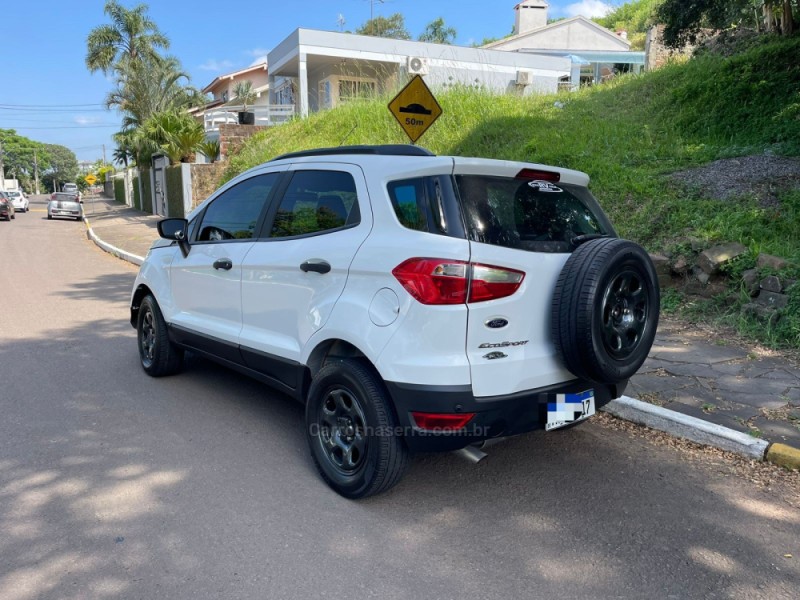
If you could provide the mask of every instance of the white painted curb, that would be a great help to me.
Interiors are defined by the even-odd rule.
[[[96,235],[90,225],[88,219],[84,217],[84,221],[87,228],[88,237],[98,246],[105,251],[119,258],[132,263],[138,266],[142,265],[144,261],[144,257],[133,254],[105,242]]]
[[[622,396],[599,409],[614,416],[699,443],[704,444],[760,461],[764,459],[769,442],[735,430],[625,396]]]

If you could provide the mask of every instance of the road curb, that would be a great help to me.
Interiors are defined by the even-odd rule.
[[[644,425],[671,435],[738,454],[745,457],[761,461],[765,459],[770,443],[735,430],[622,395],[600,409],[612,415],[632,422]],[[800,457],[800,451],[796,451],[798,459]],[[771,446],[784,446],[779,443]]]
[[[109,244],[98,237],[94,232],[89,222],[88,218],[84,217],[83,219],[87,229],[87,237],[95,243],[99,247],[105,251],[123,260],[127,261],[140,267],[144,261],[144,257],[133,254]]]
[[[800,470],[800,449],[780,443],[774,443],[769,446],[766,456],[766,460],[775,464],[791,469]]]

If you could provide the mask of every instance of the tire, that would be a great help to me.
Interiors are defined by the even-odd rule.
[[[47,217],[48,220],[52,220],[52,215],[48,214]]]
[[[137,342],[141,363],[144,370],[149,376],[158,377],[172,375],[179,372],[183,363],[184,351],[169,340],[167,326],[156,300],[152,295],[148,295],[142,300],[139,310],[137,322]]]
[[[657,276],[651,260],[643,248],[628,240],[603,238],[590,241],[578,247],[565,264],[557,282],[552,309],[552,335],[558,353],[568,370],[580,378],[599,383],[616,383],[629,379],[643,364],[652,346],[658,324],[660,297]]]
[[[388,393],[381,379],[368,363],[354,359],[342,359],[326,363],[314,378],[310,387],[306,409],[307,438],[313,460],[322,478],[335,491],[346,498],[357,499],[384,492],[398,483],[410,465],[410,454],[398,430]]]

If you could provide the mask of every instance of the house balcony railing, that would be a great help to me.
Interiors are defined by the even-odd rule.
[[[254,113],[254,125],[261,126],[272,126],[284,123],[293,118],[295,114],[295,105],[253,105],[248,107],[248,112]],[[226,106],[204,112],[204,128],[206,132],[218,131],[220,125],[229,124],[239,124],[238,113],[242,110],[242,106]]]

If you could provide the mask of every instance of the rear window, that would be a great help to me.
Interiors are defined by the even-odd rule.
[[[576,185],[474,175],[456,175],[456,184],[461,198],[469,238],[473,241],[529,251],[561,253],[571,252],[574,248],[573,238],[582,235],[617,235],[592,196],[586,188]]]

